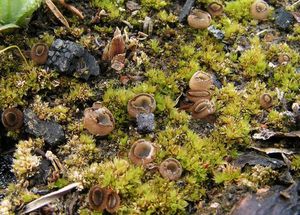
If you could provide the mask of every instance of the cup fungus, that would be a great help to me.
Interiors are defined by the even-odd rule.
[[[188,23],[192,28],[199,29],[205,29],[210,26],[211,22],[211,15],[208,13],[204,11],[198,9],[194,9],[188,17],[187,19]]]
[[[223,5],[217,2],[213,2],[208,5],[208,9],[207,9],[211,16],[218,16],[222,15],[224,7],[223,9]]]
[[[102,107],[99,103],[94,103],[92,107],[90,108],[86,108],[84,112],[84,127],[91,133],[95,135],[101,136],[105,136],[109,134],[114,128],[115,124],[115,122],[114,118],[112,114],[106,107]]]
[[[213,102],[207,99],[199,99],[198,101],[194,103],[195,104],[191,107],[192,117],[192,118],[197,119],[203,119],[207,117],[215,112],[215,107]]]
[[[266,20],[270,12],[270,8],[268,4],[264,1],[260,0],[256,0],[251,6],[250,9],[250,13],[254,19],[261,20]]]
[[[114,36],[112,40],[105,48],[102,56],[102,60],[104,60],[111,61],[116,55],[125,53],[125,42],[121,33],[120,29],[118,27],[114,33]]]
[[[2,123],[6,129],[7,128],[9,130],[15,130],[21,128],[23,124],[23,121],[24,117],[23,112],[16,108],[6,108],[2,114],[2,118],[1,116]]]
[[[177,180],[181,177],[182,171],[182,167],[179,161],[173,158],[169,158],[165,160],[160,164],[159,169],[160,174],[165,178],[171,180]]]
[[[36,43],[31,49],[30,53],[30,57],[36,64],[41,65],[45,64],[48,58],[48,48],[47,44],[43,43]]]
[[[262,108],[267,109],[272,106],[273,100],[271,95],[267,93],[265,93],[261,95],[260,98],[260,104]]]
[[[206,73],[201,71],[197,71],[191,78],[189,82],[189,86],[192,91],[196,91],[207,90],[211,88],[213,84],[213,80],[211,76],[210,75]]]
[[[129,153],[129,157],[134,164],[143,165],[145,165],[153,161],[155,157],[156,149],[152,142],[144,140],[145,139],[141,139],[137,141],[132,145],[132,146]]]
[[[286,65],[290,60],[290,59],[289,55],[285,54],[286,53],[282,53],[280,54],[279,54],[278,58],[278,62],[282,65]]]
[[[108,189],[107,192],[107,198],[106,207],[105,209],[110,213],[115,213],[118,209],[120,206],[120,198],[118,194],[114,191],[110,189]]]
[[[90,207],[91,208],[96,211],[102,211],[106,208],[107,200],[107,190],[96,185],[96,186],[91,187],[88,196],[88,200]]]
[[[196,102],[200,99],[210,99],[211,97],[211,92],[208,90],[203,90],[197,91],[189,90],[187,93],[187,97],[190,101],[195,102]]]
[[[153,113],[156,107],[156,102],[153,96],[149,94],[143,93],[140,94],[136,95],[135,97],[130,100],[129,101],[127,106],[128,114],[132,117],[136,118],[139,114],[144,113]]]

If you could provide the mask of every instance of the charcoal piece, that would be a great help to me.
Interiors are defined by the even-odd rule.
[[[13,160],[12,155],[8,155],[9,154],[5,155],[1,155],[0,158],[0,189],[5,189],[8,184],[12,182],[15,182],[16,180],[15,176],[11,170],[12,170],[12,162]]]
[[[180,13],[179,18],[179,22],[183,22],[183,21],[190,12],[190,11],[193,6],[195,2],[195,0],[186,0],[186,1]]]
[[[278,159],[268,157],[264,156],[251,152],[250,153],[246,153],[238,157],[234,162],[234,166],[240,167],[244,167],[247,164],[251,166],[258,165],[260,165],[266,167],[270,167],[273,169],[278,169],[287,165],[282,161]]]
[[[273,215],[294,215],[299,214],[300,208],[299,193],[300,189],[299,188],[299,184],[294,183],[290,187],[286,188],[282,186],[275,186],[268,191],[263,193],[254,194],[250,194],[245,197],[238,202],[233,209],[229,215],[266,215],[264,214]]]
[[[50,161],[46,159],[42,159],[38,168],[38,170],[36,174],[30,179],[30,184],[31,186],[42,185],[47,185],[47,180],[51,172],[51,163]]]
[[[210,25],[207,29],[211,35],[213,35],[217,40],[221,40],[225,38],[223,37],[225,37],[224,32],[216,28],[216,27],[211,25],[211,27]]]
[[[53,121],[44,121],[39,119],[33,111],[29,109],[25,109],[24,112],[24,121],[25,127],[26,132],[33,135],[37,137],[40,137],[44,139],[46,144],[47,144],[51,147],[57,146],[60,143],[65,139],[64,131],[61,125]]]
[[[53,42],[53,43],[49,50],[49,53],[47,63],[48,66],[57,70],[61,73],[69,75],[73,75],[76,77],[86,80],[91,76],[96,76],[100,74],[100,69],[98,64],[94,56],[93,56],[86,50],[80,45],[71,41],[58,39]]]
[[[275,10],[275,23],[277,27],[283,30],[286,30],[290,28],[293,24],[295,20],[293,15],[284,9],[282,8],[280,8]]]
[[[142,113],[137,116],[137,131],[140,133],[149,133],[154,131],[155,127],[155,123],[154,114],[152,113]]]

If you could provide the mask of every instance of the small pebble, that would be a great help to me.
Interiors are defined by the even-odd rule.
[[[16,178],[12,171],[11,173],[12,167],[12,163],[13,159],[12,155],[1,155],[0,158],[0,189],[5,189],[8,184],[14,182],[15,182]],[[1,200],[1,196],[0,198]]]
[[[213,27],[212,25],[207,28],[207,29],[209,32],[210,33],[218,40],[220,40],[224,39],[224,32],[218,29],[214,26]]]
[[[152,113],[142,113],[137,116],[137,131],[140,133],[149,133],[154,131],[155,127],[155,123],[154,114]]]
[[[76,77],[86,80],[91,76],[98,76],[100,72],[100,69],[95,57],[88,53],[82,46],[71,41],[58,39],[53,42],[53,43],[49,50],[47,65],[51,68],[57,69],[60,73],[64,73],[68,75],[73,75]]]
[[[277,27],[283,30],[286,30],[290,28],[293,24],[295,20],[293,15],[284,9],[282,8],[280,8],[275,10],[275,23]]]
[[[61,125],[53,121],[46,121],[40,120],[34,112],[30,109],[25,109],[24,112],[24,122],[26,129],[25,129],[27,133],[31,134],[37,137],[42,137],[45,141],[45,143],[49,145],[51,147],[55,147],[65,139],[65,136],[64,131]]]

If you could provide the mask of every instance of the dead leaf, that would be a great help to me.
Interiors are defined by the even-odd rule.
[[[66,27],[70,28],[68,21],[66,19],[59,10],[54,4],[51,0],[45,0],[45,2],[50,10],[51,10],[54,15],[59,19],[61,23],[65,25]]]

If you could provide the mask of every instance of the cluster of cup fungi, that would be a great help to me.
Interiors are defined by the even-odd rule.
[[[224,7],[221,3],[217,2],[213,2],[209,4],[207,8],[207,12],[203,10],[199,9],[196,9],[192,10],[187,19],[189,26],[196,29],[205,29],[210,26],[213,17],[221,16],[223,13]],[[250,9],[250,13],[253,18],[259,20],[266,20],[270,13],[270,8],[268,4],[265,1],[261,0],[257,0],[251,5]]]
[[[192,77],[189,82],[189,89],[187,92],[187,99],[191,102],[185,110],[190,111],[193,119],[204,119],[215,112],[215,107],[214,103],[211,99],[214,86],[212,76],[207,73],[198,70]],[[101,103],[95,102],[92,107],[86,108],[84,111],[83,123],[85,128],[92,134],[98,136],[105,136],[111,133],[115,127],[115,122],[114,117],[111,111],[101,105]],[[117,192],[109,188],[105,188],[95,185],[89,189],[88,198],[90,208],[96,211],[106,211],[110,213],[116,212],[120,206],[121,199]],[[154,161],[158,148],[153,142],[143,139],[139,139],[133,143],[128,154],[129,159],[136,165],[141,165],[145,168]],[[111,67],[118,71],[124,67],[125,53],[125,43],[121,31],[117,29],[112,40],[105,48],[102,59],[111,62]],[[189,25],[193,28],[200,29],[206,29],[211,23],[212,17],[220,16],[223,12],[224,6],[217,2],[212,2],[207,9],[208,12],[198,9],[192,10],[187,20]],[[141,116],[148,115],[152,116],[156,107],[156,103],[153,95],[142,93],[137,95],[128,102],[127,109],[129,116],[137,119]],[[158,170],[162,177],[171,180],[177,180],[181,177],[183,169],[179,161],[174,158],[167,158],[158,165]],[[22,127],[24,118],[22,110],[12,107],[4,110],[1,117],[2,123],[7,130],[17,130]],[[48,56],[48,46],[44,43],[36,43],[27,54],[37,65],[42,65],[46,63]],[[257,0],[251,5],[250,12],[253,18],[260,20],[264,20],[268,17],[270,10],[268,4],[261,0]],[[272,96],[266,93],[261,95],[259,100],[262,108],[267,109],[272,106]],[[288,61],[286,56],[280,56],[279,60],[283,63]],[[150,120],[154,121],[153,116]]]
[[[184,109],[190,112],[193,119],[202,119],[206,118],[215,113],[216,108],[214,103],[211,99],[212,95],[212,91],[214,88],[213,79],[211,75],[202,71],[197,71],[191,78],[189,82],[189,88],[190,88],[187,92],[187,98],[189,101],[189,103],[185,105],[181,106],[181,109]]]
[[[86,108],[84,112],[84,127],[91,133],[95,135],[102,136],[108,135],[113,130],[115,121],[111,112],[107,108],[103,107],[98,103],[94,103],[91,108]],[[89,204],[92,209],[98,211],[102,211],[105,209],[109,212],[115,212],[119,206],[120,203],[120,199],[116,192],[110,189],[106,189],[95,186],[89,190]],[[136,165],[140,165],[146,168],[149,167],[154,160],[158,148],[153,142],[143,139],[139,139],[133,143],[128,154],[129,159]],[[150,94],[142,93],[137,95],[128,102],[127,110],[130,117],[136,117],[141,114],[154,112],[156,105],[154,97]],[[182,167],[179,161],[173,158],[166,158],[157,168],[161,175],[165,178],[171,180],[178,180],[182,173]],[[111,196],[105,192],[115,194]],[[111,197],[113,200],[109,201]],[[116,205],[113,208],[112,205]]]

